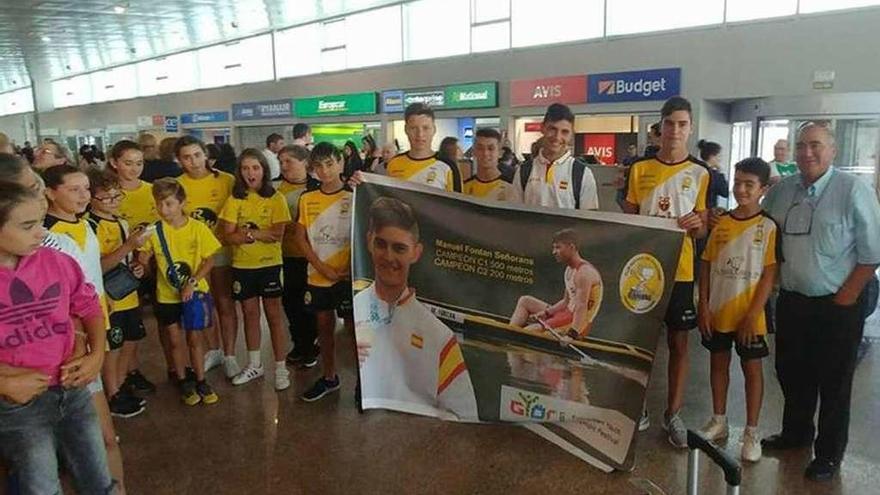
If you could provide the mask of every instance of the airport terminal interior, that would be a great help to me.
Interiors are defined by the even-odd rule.
[[[0,224],[0,315],[0,444],[0,495],[65,493],[190,494],[685,494],[772,494],[880,494],[875,477],[880,470],[880,311],[876,311],[880,254],[880,44],[879,0],[7,0],[0,3]],[[719,352],[701,341],[704,311],[716,313],[714,276],[744,284],[749,317],[751,342],[730,352],[725,435],[712,429]],[[26,261],[40,257],[34,279],[80,277],[67,296],[72,308],[57,321],[34,302],[37,285],[24,286]],[[740,256],[714,262],[726,223],[766,217]],[[46,215],[40,240],[17,249],[9,222],[35,197]],[[666,167],[686,171],[674,198],[641,200],[642,188],[664,187]],[[709,448],[725,457],[718,463],[681,435],[686,429],[710,437]],[[45,352],[39,331],[51,327],[70,340]],[[209,292],[200,327],[188,299]],[[683,299],[685,328],[670,329],[670,315]],[[402,272],[401,291],[386,299],[381,287]],[[123,297],[109,295],[124,275],[137,277]],[[761,410],[757,426],[745,424],[755,393]],[[739,357],[763,343],[748,372]],[[175,257],[192,255],[200,264],[172,263],[165,236]],[[489,185],[514,192],[474,198]],[[21,377],[42,369],[40,386]],[[405,237],[392,243],[379,235],[390,230]],[[39,435],[51,453],[33,453]],[[208,180],[223,184],[216,190],[197,189]],[[107,319],[99,332],[94,307]],[[92,349],[99,333],[107,352]],[[762,192],[748,193],[748,176]],[[400,350],[379,348],[389,338]]]

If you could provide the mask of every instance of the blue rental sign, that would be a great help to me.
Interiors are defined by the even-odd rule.
[[[667,68],[663,69],[599,74],[588,75],[588,94],[587,99],[588,103],[608,103],[642,101],[661,101],[680,94],[681,78],[681,68]]]
[[[181,114],[180,119],[181,124],[195,124],[210,123],[225,122],[229,121],[229,111],[214,111],[212,112],[198,112]]]
[[[280,100],[275,100],[255,102],[237,103],[233,104],[232,108],[233,120],[252,120],[293,118],[293,104],[291,99],[282,99]]]
[[[177,116],[165,116],[164,121],[164,125],[165,131],[171,133],[175,133],[179,131],[179,121]]]
[[[394,113],[403,112],[405,108],[404,99],[404,92],[401,90],[390,90],[381,92],[381,113]]]

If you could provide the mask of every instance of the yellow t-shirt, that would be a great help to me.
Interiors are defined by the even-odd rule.
[[[678,163],[668,164],[653,158],[643,159],[633,164],[630,171],[626,201],[639,206],[639,214],[642,215],[676,219],[691,212],[700,212],[705,210],[710,176],[708,170],[700,160],[690,157]],[[685,236],[674,281],[689,282],[694,281],[694,243],[691,237]]]
[[[225,172],[219,171],[217,176],[211,173],[201,179],[192,179],[185,174],[177,178],[178,182],[182,185],[186,193],[187,198],[184,211],[191,217],[201,221],[216,231],[219,215],[231,193],[235,180],[234,176]]]
[[[297,219],[298,215],[299,199],[306,190],[307,182],[299,183],[292,183],[282,179],[278,184],[277,191],[284,196],[292,219]],[[300,250],[295,241],[295,230],[292,224],[285,228],[284,236],[282,242],[282,253],[284,257],[294,257],[301,258],[305,256],[301,249]]]
[[[159,238],[158,233],[151,235],[141,250],[155,256],[159,275],[157,279],[157,299],[159,303],[173,304],[181,302],[179,290],[182,286],[198,269],[204,260],[211,257],[220,249],[221,245],[210,229],[204,223],[188,218],[186,223],[178,229],[163,221],[160,222],[173,262],[173,268],[176,272],[177,285],[172,281],[176,279],[171,274],[168,261],[164,254]],[[205,292],[209,291],[209,285],[206,279],[201,279],[195,289]]]
[[[123,198],[119,208],[119,216],[127,222],[129,226],[137,227],[142,226],[146,226],[155,223],[159,218],[155,201],[152,195],[152,184],[141,181],[139,187],[133,190],[125,190]]]
[[[240,228],[261,229],[267,229],[279,223],[288,224],[291,220],[290,213],[284,196],[277,192],[268,198],[264,198],[250,190],[244,200],[230,196],[219,215],[220,219],[234,224]],[[251,269],[282,265],[281,242],[263,242],[258,241],[251,243],[232,246],[232,264],[233,268]]]
[[[712,330],[721,333],[735,332],[740,319],[746,314],[757,289],[758,283],[766,267],[775,264],[780,260],[777,225],[766,213],[762,212],[749,218],[738,219],[729,214],[723,215],[709,237],[701,259],[710,263],[709,306],[712,316]],[[766,325],[765,314],[761,311],[758,318],[756,331],[761,335],[766,335]]]
[[[516,199],[512,184],[501,177],[491,181],[483,181],[474,176],[464,182],[464,193],[476,197],[501,201],[510,201]]]
[[[124,242],[128,235],[129,230],[126,221],[120,218],[113,220],[106,219],[90,213],[88,220],[97,237],[100,248],[100,252],[102,257],[116,251]],[[118,301],[111,299],[108,295],[107,300],[110,312],[124,311],[138,307],[139,303],[138,293],[135,291]]]
[[[318,190],[307,192],[300,197],[297,222],[306,229],[309,242],[317,257],[334,269],[350,269],[351,247],[352,193],[344,188],[331,194]],[[308,284],[317,287],[330,287],[334,284],[321,274],[310,264],[308,268]]]
[[[448,191],[461,192],[462,186],[460,174],[449,165],[434,156],[422,159],[411,158],[406,152],[392,158],[387,165],[387,176],[418,183]]]

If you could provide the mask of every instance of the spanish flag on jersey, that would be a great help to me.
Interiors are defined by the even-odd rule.
[[[755,294],[758,283],[765,268],[781,261],[781,246],[778,241],[778,229],[776,223],[763,211],[749,218],[739,219],[728,213],[722,216],[710,235],[701,259],[710,263],[710,284],[709,305],[712,316],[712,330],[721,333],[735,332],[740,320],[746,313]],[[758,317],[756,330],[761,335],[766,334],[766,322],[763,310]]]
[[[332,193],[325,193],[319,189],[300,195],[297,222],[305,228],[311,248],[322,261],[337,270],[350,268],[351,248],[352,192],[344,188]],[[310,264],[308,268],[308,284],[317,287],[331,287],[335,284],[322,275]]]
[[[677,219],[692,212],[703,212],[706,208],[710,175],[704,162],[691,156],[677,163],[666,163],[654,158],[646,158],[634,163],[630,170],[626,202],[639,206],[639,215]],[[675,279],[678,282],[690,282],[694,280],[694,243],[691,237],[685,235]]]
[[[438,159],[436,155],[422,159],[411,158],[406,152],[395,156],[387,164],[387,175],[395,178],[418,183],[452,192],[463,192],[462,183],[460,173],[457,168]]]

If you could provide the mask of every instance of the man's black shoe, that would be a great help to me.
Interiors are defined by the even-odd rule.
[[[816,458],[809,464],[805,471],[806,478],[813,481],[831,481],[839,468],[839,463],[827,460]]]
[[[809,437],[801,439],[796,439],[786,436],[780,433],[762,439],[761,444],[764,449],[771,450],[790,450],[808,447],[811,445],[812,441]]]

